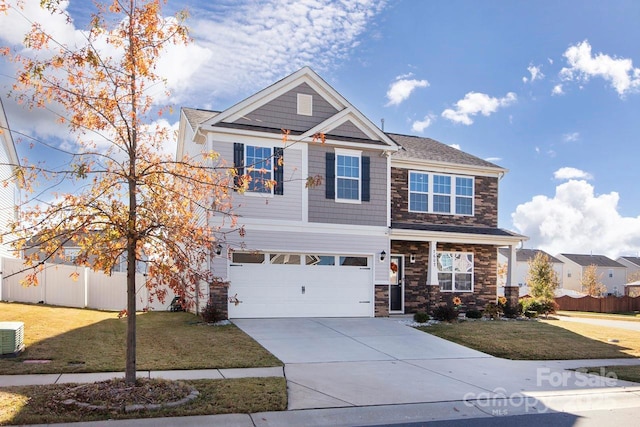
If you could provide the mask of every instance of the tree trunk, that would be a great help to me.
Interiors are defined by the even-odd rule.
[[[136,298],[135,267],[136,263],[135,256],[135,246],[128,245],[129,249],[127,255],[127,316],[126,363],[125,382],[128,384],[135,384],[136,378]]]

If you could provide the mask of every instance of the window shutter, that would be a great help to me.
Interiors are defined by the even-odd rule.
[[[364,202],[370,202],[370,157],[362,157],[361,160],[362,165],[361,196],[361,200]]]
[[[240,143],[234,143],[234,167],[236,170],[236,175],[234,178],[234,191],[236,191],[240,184],[240,178],[244,173],[244,144]]]
[[[274,195],[283,195],[284,168],[283,151],[283,147],[274,147],[273,151],[274,155],[273,157],[274,161],[273,170],[275,184],[274,189]]]
[[[326,155],[326,181],[325,185],[326,189],[326,199],[335,199],[335,153],[327,152]]]

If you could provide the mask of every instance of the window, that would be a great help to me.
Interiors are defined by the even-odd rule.
[[[300,255],[295,254],[270,254],[270,264],[291,265],[300,265]]]
[[[235,252],[232,252],[232,262],[242,264],[265,264],[265,253]]]
[[[65,260],[71,262],[71,263],[75,263],[80,253],[80,248],[64,248],[64,256]]]
[[[272,166],[273,162],[271,156],[271,148],[246,145],[246,159],[245,163],[247,167],[247,173],[251,178],[251,179],[248,185],[248,191],[262,193],[271,193],[271,187],[266,183],[272,180]]]
[[[608,276],[609,278],[613,278],[613,269],[609,269],[608,272]]]
[[[462,215],[473,215],[474,183],[474,178],[470,177],[456,176],[413,171],[409,171],[409,212],[415,212],[436,213]]]
[[[438,280],[441,291],[456,292],[469,292],[473,291],[473,253],[449,252],[439,252],[437,255],[437,260]]]
[[[306,255],[306,265],[316,266],[335,266],[335,256],[313,255]]]
[[[368,258],[366,257],[343,256],[340,256],[340,266],[348,266],[367,267],[368,263]]]
[[[336,154],[336,188],[337,192],[336,199],[355,201],[360,201],[360,156],[347,155],[343,154]]]

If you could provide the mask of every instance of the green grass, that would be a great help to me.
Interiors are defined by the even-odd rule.
[[[640,322],[640,313],[636,312],[616,313],[601,313],[591,312],[569,311],[558,311],[557,315],[569,317],[574,317],[589,318],[611,320],[616,320],[631,321]]]
[[[237,413],[249,413],[286,410],[287,406],[286,380],[282,378],[242,378],[223,380],[196,380],[184,382],[196,388],[200,393],[199,397],[189,403],[182,406],[154,411],[140,411],[129,413],[89,410],[73,406],[62,405],[57,398],[57,393],[68,385],[29,386],[0,388],[0,425],[19,424],[68,423],[74,422],[132,418],[169,417]]]
[[[91,310],[11,303],[0,303],[0,321],[21,321],[25,323],[25,337],[26,351],[18,357],[0,359],[0,374],[15,374],[125,371],[126,331],[126,318],[118,319],[117,313]],[[151,312],[137,314],[137,370],[169,370],[282,366],[281,362],[234,325],[222,326],[211,326],[204,324],[193,314],[181,312]],[[24,360],[51,360],[45,364],[24,364]]]
[[[640,366],[604,366],[600,367],[587,367],[576,369],[582,372],[586,372],[591,374],[602,375],[611,378],[611,374],[614,374],[613,378],[616,378],[622,380],[636,382],[640,383]]]
[[[640,334],[634,331],[568,322],[562,322],[550,320],[541,320],[537,321],[471,321],[450,324],[444,323],[418,329],[471,348],[499,357],[518,360],[557,360],[580,359],[623,358],[640,357]],[[615,343],[609,342],[610,339],[617,339]]]

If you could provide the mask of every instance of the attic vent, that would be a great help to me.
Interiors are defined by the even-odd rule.
[[[312,95],[297,93],[297,114],[299,115],[312,116],[313,112],[312,111],[313,98]]]
[[[24,322],[0,322],[0,356],[17,356],[24,348]]]

